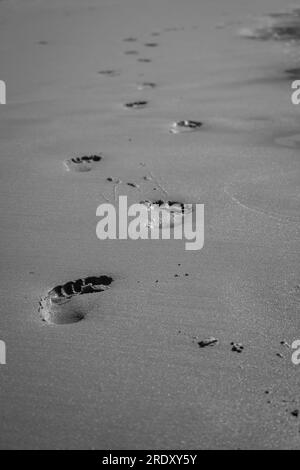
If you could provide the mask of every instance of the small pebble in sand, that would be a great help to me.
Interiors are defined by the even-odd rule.
[[[214,337],[210,337],[200,341],[197,343],[200,348],[203,348],[209,346],[214,346],[220,341],[216,338]]]
[[[148,101],[142,100],[139,101],[131,102],[125,104],[126,109],[127,108],[134,109],[141,109],[146,107],[148,103]]]
[[[244,350],[244,345],[243,347],[242,343],[231,342],[230,345],[231,343],[232,348],[231,350],[235,352],[240,353]]]
[[[203,125],[202,122],[198,121],[187,120],[183,120],[181,121],[175,122],[171,125],[170,132],[176,134],[181,132],[190,131],[194,131],[199,130],[202,125]]]
[[[292,411],[291,412],[290,414],[294,417],[298,418],[299,416],[299,411],[300,410],[296,409]]]

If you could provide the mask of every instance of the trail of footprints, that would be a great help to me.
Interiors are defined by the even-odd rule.
[[[84,318],[86,313],[75,302],[78,296],[100,292],[109,288],[113,280],[110,276],[91,276],[57,286],[50,290],[40,301],[39,310],[42,317],[46,322],[54,324],[73,323]],[[300,39],[300,9],[296,10],[289,14],[271,15],[271,26],[269,20],[268,27],[260,24],[251,30],[245,30],[240,31],[241,36],[259,39]],[[142,182],[138,184],[134,182],[124,182],[118,177],[109,177],[105,180],[113,185],[113,196],[116,201],[118,188],[123,184],[141,193],[144,183],[154,184],[153,190],[159,190],[163,198],[141,201],[149,210],[154,208],[163,209],[171,213],[175,222],[177,214],[183,214],[185,206],[183,202],[170,200],[167,192],[151,172],[142,177]],[[70,157],[63,162],[67,172],[89,172],[99,164],[103,158],[103,154],[96,154]],[[176,134],[199,131],[203,125],[202,121],[185,119],[172,123],[169,128],[169,133]],[[125,102],[124,107],[129,110],[137,110],[146,108],[150,101],[143,99]],[[121,70],[111,68],[99,70],[98,74],[104,77],[117,77],[121,75]],[[153,90],[157,87],[157,83],[150,81],[145,81],[136,85],[138,91]],[[148,49],[160,47],[157,41],[148,41],[142,45]],[[231,343],[232,350],[240,354],[243,350],[243,346],[239,343]],[[138,37],[128,36],[122,40],[126,43],[138,43]],[[286,69],[286,75],[295,76],[300,69],[296,68]],[[141,52],[136,49],[128,49],[123,52],[127,55],[137,55]],[[176,32],[184,29],[176,27],[164,28],[164,32]],[[137,61],[143,63],[149,63],[153,60],[148,57],[139,57]],[[204,340],[204,346],[217,344],[217,341],[209,339],[207,345]],[[151,37],[160,37],[160,32],[152,32]]]

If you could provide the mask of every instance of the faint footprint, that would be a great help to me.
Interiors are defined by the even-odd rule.
[[[65,166],[68,171],[85,172],[89,171],[92,169],[95,162],[99,162],[102,158],[102,156],[100,155],[93,155],[89,156],[85,156],[68,159],[63,162]]]
[[[136,50],[127,50],[129,51],[124,51],[124,54],[127,55],[137,55],[140,53]]]
[[[39,302],[39,312],[43,321],[52,324],[65,324],[77,322],[83,319],[87,313],[82,310],[79,304],[76,304],[74,298],[80,295],[101,292],[108,289],[113,280],[111,277],[104,275],[99,277],[93,276],[79,279],[75,281],[70,281],[62,285],[58,285],[48,292],[46,296],[41,298]]]
[[[98,74],[112,77],[115,77],[120,75],[120,72],[117,70],[112,69],[108,69],[106,70],[102,70],[98,71]]]
[[[149,47],[157,47],[159,44],[155,42],[147,42],[149,43],[145,43],[144,46]]]
[[[135,37],[127,37],[122,40],[125,42],[136,42],[137,40],[137,38]]]
[[[143,91],[141,90],[149,89],[153,89],[157,87],[156,83],[152,82],[143,82],[139,84],[137,84],[137,89]]]
[[[135,109],[141,109],[146,107],[148,103],[148,101],[144,100],[138,100],[140,101],[129,102],[124,105],[126,108]]]
[[[148,63],[152,62],[152,60],[148,58],[141,58],[137,59],[138,61],[139,62],[144,63]]]

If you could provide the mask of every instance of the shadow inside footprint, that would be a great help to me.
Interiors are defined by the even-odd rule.
[[[84,294],[90,294],[104,291],[104,290],[108,289],[113,280],[111,277],[104,275],[98,277],[94,276],[79,279],[75,281],[70,281],[62,285],[58,285],[48,292],[46,296],[42,298],[39,303],[39,312],[43,321],[52,324],[65,324],[78,322],[84,318],[86,314],[82,309],[79,304],[76,304],[74,298]]]
[[[68,171],[85,172],[92,170],[93,164],[98,162],[102,159],[102,155],[91,155],[89,156],[84,156],[68,159],[64,161],[64,165]]]

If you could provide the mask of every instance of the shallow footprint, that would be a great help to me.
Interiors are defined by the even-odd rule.
[[[115,77],[120,75],[120,72],[117,70],[112,69],[108,69],[106,70],[102,70],[98,71],[98,74],[111,77]]]
[[[145,43],[144,46],[149,47],[157,47],[159,44],[155,42],[147,42],[149,43]]]
[[[102,155],[92,155],[90,156],[84,156],[72,158],[64,161],[64,165],[68,171],[85,172],[90,171],[93,167],[94,163],[98,162],[102,159]]]
[[[176,134],[189,131],[194,131],[199,130],[199,128],[203,126],[202,122],[198,121],[188,120],[183,120],[181,121],[175,122],[171,125],[170,132]]]
[[[143,82],[138,84],[137,85],[137,89],[141,91],[147,89],[153,89],[157,87],[156,83],[152,82]]]
[[[39,304],[39,312],[43,321],[52,324],[66,324],[78,322],[84,318],[86,314],[79,305],[75,303],[75,298],[81,295],[101,292],[108,289],[113,281],[111,277],[104,275],[98,277],[94,276],[79,279],[75,281],[70,281],[62,285],[58,285],[48,292],[45,297],[41,297]]]
[[[148,101],[144,100],[138,100],[140,101],[129,102],[124,105],[126,108],[133,109],[141,109],[146,107],[148,103]]]
[[[145,227],[150,228],[157,228],[162,229],[171,227],[175,227],[177,225],[181,225],[186,218],[192,214],[193,208],[193,204],[185,204],[181,202],[169,200],[147,200],[139,202],[147,207],[147,219],[145,219]]]

